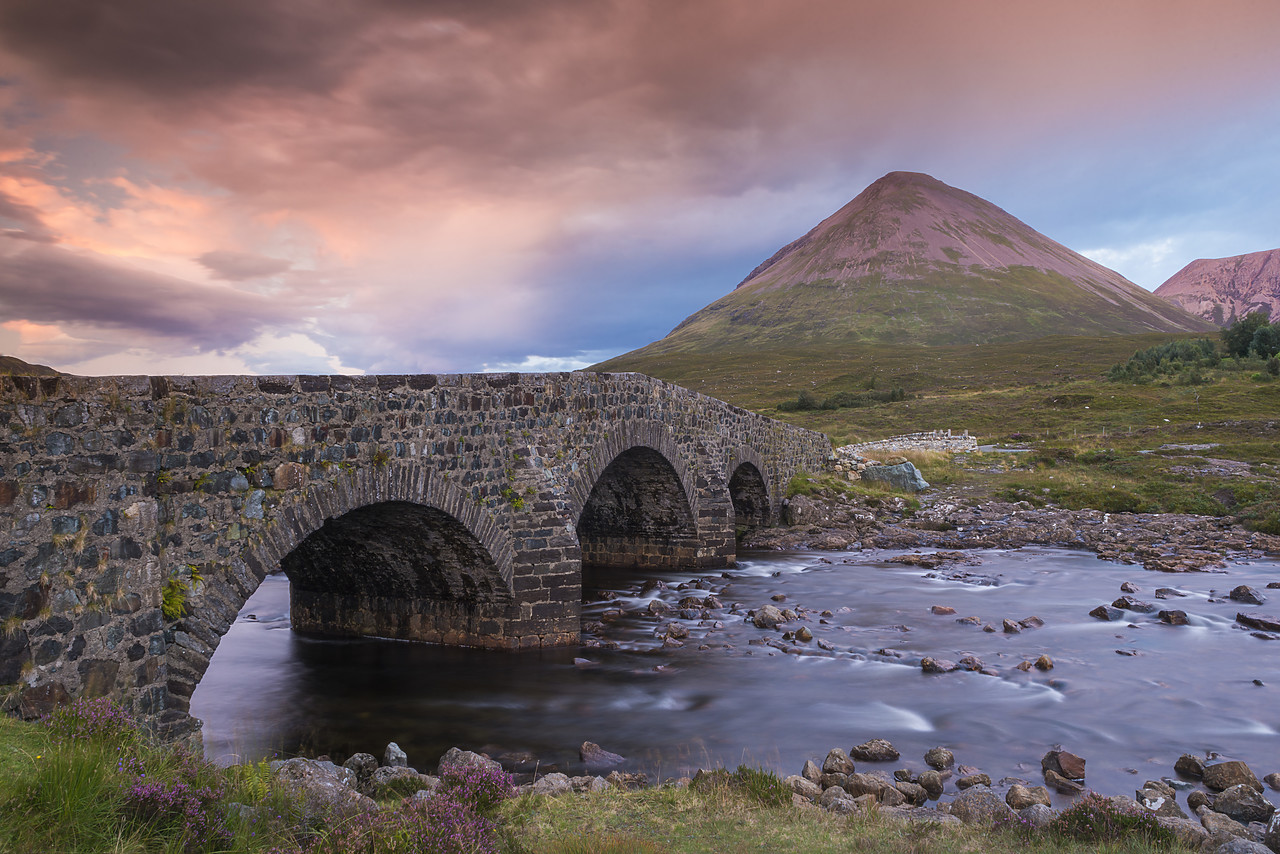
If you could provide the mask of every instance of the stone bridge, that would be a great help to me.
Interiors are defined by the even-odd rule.
[[[561,373],[480,375],[201,377],[0,377],[0,687],[4,707],[34,716],[76,696],[109,696],[123,703],[165,738],[185,737],[200,726],[188,713],[190,696],[242,605],[268,572],[283,570],[291,580],[291,620],[297,630],[348,636],[365,635],[510,649],[577,643],[584,566],[717,567],[735,562],[735,534],[776,520],[787,481],[800,469],[821,469],[832,451],[825,437],[638,374]]]

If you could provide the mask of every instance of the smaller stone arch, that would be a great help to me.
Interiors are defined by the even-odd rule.
[[[749,530],[770,526],[776,518],[775,504],[770,492],[766,466],[762,456],[752,448],[743,447],[735,450],[728,460],[728,490],[734,513],[735,540],[740,541]]]

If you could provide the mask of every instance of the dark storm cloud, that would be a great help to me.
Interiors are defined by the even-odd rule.
[[[291,266],[290,262],[257,254],[230,250],[215,250],[203,254],[195,259],[212,272],[215,278],[231,281],[243,281],[255,278],[275,275],[289,270]]]
[[[22,320],[45,324],[83,324],[135,331],[145,335],[181,339],[202,348],[221,349],[237,346],[253,338],[264,327],[286,321],[289,309],[256,295],[229,289],[202,287],[180,279],[116,265],[59,248],[38,245],[21,248],[0,260],[0,315],[6,320]]]

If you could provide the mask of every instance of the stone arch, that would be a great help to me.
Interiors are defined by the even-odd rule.
[[[362,469],[331,482],[317,483],[297,491],[298,498],[277,508],[270,522],[247,542],[242,552],[224,564],[201,568],[204,575],[186,616],[176,625],[175,642],[165,654],[167,682],[139,698],[139,712],[157,716],[160,728],[173,737],[199,726],[188,714],[191,695],[208,666],[220,637],[228,631],[244,603],[266,577],[310,538],[356,513],[355,523],[367,523],[378,508],[388,508],[395,521],[451,525],[453,535],[465,534],[474,555],[483,559],[482,577],[454,583],[458,592],[478,594],[469,602],[465,595],[441,601],[429,598],[443,589],[429,583],[416,586],[417,598],[363,597],[360,590],[349,590],[327,601],[323,596],[304,597],[297,619],[307,628],[334,634],[379,636],[464,645],[503,646],[502,624],[512,613],[514,554],[509,533],[476,505],[470,495],[424,467],[411,463],[394,463],[380,468]],[[341,522],[327,537],[349,534]],[[294,598],[291,611],[301,604]]]
[[[606,436],[594,450],[588,463],[581,468],[571,490],[570,496],[583,563],[592,566],[667,567],[695,564],[699,557],[699,497],[668,428],[659,424],[644,421]]]
[[[767,475],[768,469],[762,456],[751,447],[739,447],[730,455],[726,468],[728,479],[728,489],[734,512],[735,535],[739,539],[750,529],[769,526],[776,517],[775,501],[769,490],[770,479]]]

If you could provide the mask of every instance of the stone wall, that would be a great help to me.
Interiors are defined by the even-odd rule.
[[[5,702],[33,715],[80,694],[115,696],[166,735],[179,736],[199,726],[187,715],[189,697],[235,614],[267,573],[283,567],[295,582],[294,619],[300,627],[337,634],[371,634],[507,648],[573,643],[578,639],[582,554],[617,563],[725,565],[733,561],[735,526],[776,520],[785,485],[797,469],[819,470],[832,452],[826,438],[639,374],[569,374],[222,377],[0,377],[0,684],[12,685]]]
[[[977,441],[975,437],[970,436],[967,430],[957,434],[948,429],[907,434],[843,447],[836,452],[846,449],[851,453],[861,456],[889,453],[899,453],[906,450],[936,451],[950,453],[969,452],[977,450]]]

